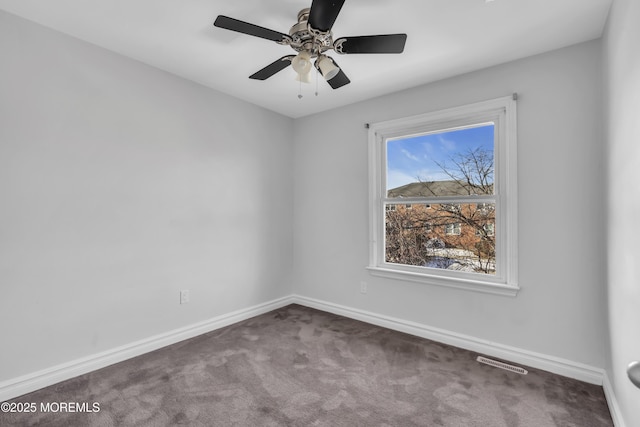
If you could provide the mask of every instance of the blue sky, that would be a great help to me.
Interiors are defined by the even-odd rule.
[[[493,152],[494,130],[493,125],[485,125],[485,126],[456,130],[387,141],[387,188],[392,189],[412,182],[423,181],[433,181],[450,179],[436,163],[444,164],[451,163],[451,157],[459,153],[463,153],[470,149],[481,148]]]

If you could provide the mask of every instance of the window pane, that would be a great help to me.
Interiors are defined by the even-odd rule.
[[[494,123],[489,123],[471,127],[398,139],[386,140],[386,186],[388,198],[460,196],[471,195],[494,195]]]
[[[406,209],[404,204],[387,204],[385,208],[385,261],[389,263],[490,274],[495,274],[495,203],[463,203],[461,204],[430,204],[428,209],[425,204],[413,204],[411,209]]]

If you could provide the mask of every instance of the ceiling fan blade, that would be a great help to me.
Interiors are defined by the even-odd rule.
[[[282,42],[290,40],[292,39],[289,35],[272,30],[222,15],[219,15],[214,22],[214,26],[225,29],[262,38],[278,42]]]
[[[291,64],[291,60],[296,56],[294,55],[287,55],[277,60],[258,71],[249,77],[251,79],[261,80],[265,80],[270,77],[282,70]]]
[[[328,82],[330,86],[334,89],[337,89],[350,83],[350,80],[342,70],[340,70],[338,74],[330,80]]]
[[[347,54],[359,54],[374,53],[378,54],[391,53],[401,53],[403,52],[407,36],[406,34],[389,34],[385,35],[378,35],[347,37],[341,37],[334,42],[334,48],[338,53]]]
[[[349,79],[336,62],[332,57],[331,59],[332,61],[336,66],[340,68],[339,72],[332,78],[326,82],[334,89],[337,89],[350,83]]]
[[[326,32],[330,31],[343,5],[345,0],[313,0],[310,10],[308,21],[310,27],[320,32]]]

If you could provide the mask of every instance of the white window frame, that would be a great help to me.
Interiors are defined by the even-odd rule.
[[[410,281],[495,294],[515,296],[519,289],[517,278],[518,257],[517,252],[517,176],[516,164],[517,156],[516,99],[514,95],[400,119],[392,120],[370,124],[368,134],[369,156],[370,220],[370,256],[368,269],[371,275]],[[496,264],[496,275],[489,275],[391,263],[385,262],[385,202],[398,202],[398,199],[388,199],[386,192],[386,142],[391,139],[404,138],[423,134],[444,132],[458,128],[471,127],[490,122],[494,123],[494,196],[482,196],[456,197],[455,203],[472,203],[495,202]],[[429,198],[429,204],[451,202],[450,198]],[[424,199],[408,200],[404,197],[401,203],[425,203]]]

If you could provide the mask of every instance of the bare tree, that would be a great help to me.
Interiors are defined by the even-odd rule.
[[[450,162],[443,163],[435,162],[447,176],[457,183],[465,190],[467,195],[488,195],[493,194],[493,173],[494,169],[493,152],[479,147],[458,153],[454,156],[450,157]]]
[[[390,205],[386,217],[386,257],[388,262],[440,268],[455,268],[491,274],[495,273],[495,205],[491,203],[435,203],[437,204]],[[493,195],[493,152],[476,148],[458,154],[445,163],[436,163],[451,180],[428,182],[419,180],[421,195],[429,197],[472,195]]]

